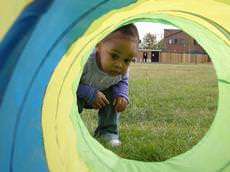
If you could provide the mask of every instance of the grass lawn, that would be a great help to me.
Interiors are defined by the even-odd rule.
[[[114,148],[102,143],[106,148],[110,149],[119,156],[124,158],[145,161],[162,161],[191,149],[197,143],[198,143],[208,130],[215,116],[217,107],[218,89],[215,72],[212,64],[163,64],[131,64],[129,80],[129,96],[130,102],[128,108],[120,115],[120,138],[122,142],[121,146]],[[84,110],[81,116],[92,136],[97,124],[97,113],[93,110]]]

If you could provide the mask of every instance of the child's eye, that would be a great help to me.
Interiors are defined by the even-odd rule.
[[[117,60],[119,57],[117,54],[113,53],[111,53],[111,56],[113,60]]]
[[[129,64],[131,61],[131,59],[126,59],[123,61],[127,64]]]

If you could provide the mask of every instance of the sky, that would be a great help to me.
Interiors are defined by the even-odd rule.
[[[161,24],[159,23],[143,22],[138,22],[134,24],[137,26],[137,27],[140,37],[141,40],[143,40],[144,35],[149,32],[155,35],[156,35],[157,41],[161,40],[163,38],[164,30],[165,29],[177,29],[177,28],[170,25]]]

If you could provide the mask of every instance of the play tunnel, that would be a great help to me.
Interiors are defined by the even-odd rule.
[[[230,172],[230,49],[230,0],[202,0],[198,1],[176,0],[74,0],[36,0],[32,2],[27,0],[2,0],[0,6],[0,35],[1,39],[0,50],[0,172],[89,172],[209,172]],[[146,162],[124,159],[107,150],[92,137],[84,125],[77,111],[75,90],[76,91],[83,67],[91,51],[98,42],[115,29],[126,24],[139,21],[155,22],[174,25],[190,35],[204,48],[211,58],[217,75],[219,93],[217,114],[209,130],[202,140],[189,151],[162,162]]]

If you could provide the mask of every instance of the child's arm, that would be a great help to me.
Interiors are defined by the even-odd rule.
[[[118,112],[120,112],[124,111],[128,104],[128,75],[127,73],[123,76],[122,80],[113,86],[113,95],[114,99],[113,104],[115,106],[115,110]]]
[[[92,106],[92,108],[97,109],[99,109],[107,105],[108,103],[109,105],[109,102],[106,97],[102,92],[98,90],[93,87],[89,86],[90,85],[80,83],[77,91],[77,96],[80,98],[84,99],[88,105]]]
[[[120,97],[124,97],[127,101],[128,103],[128,74],[126,73],[122,78],[122,80],[117,83],[118,84],[113,85],[113,98]]]
[[[84,99],[88,105],[92,105],[94,100],[95,99],[97,90],[94,88],[86,84],[79,83],[79,85],[77,91],[77,97]]]

